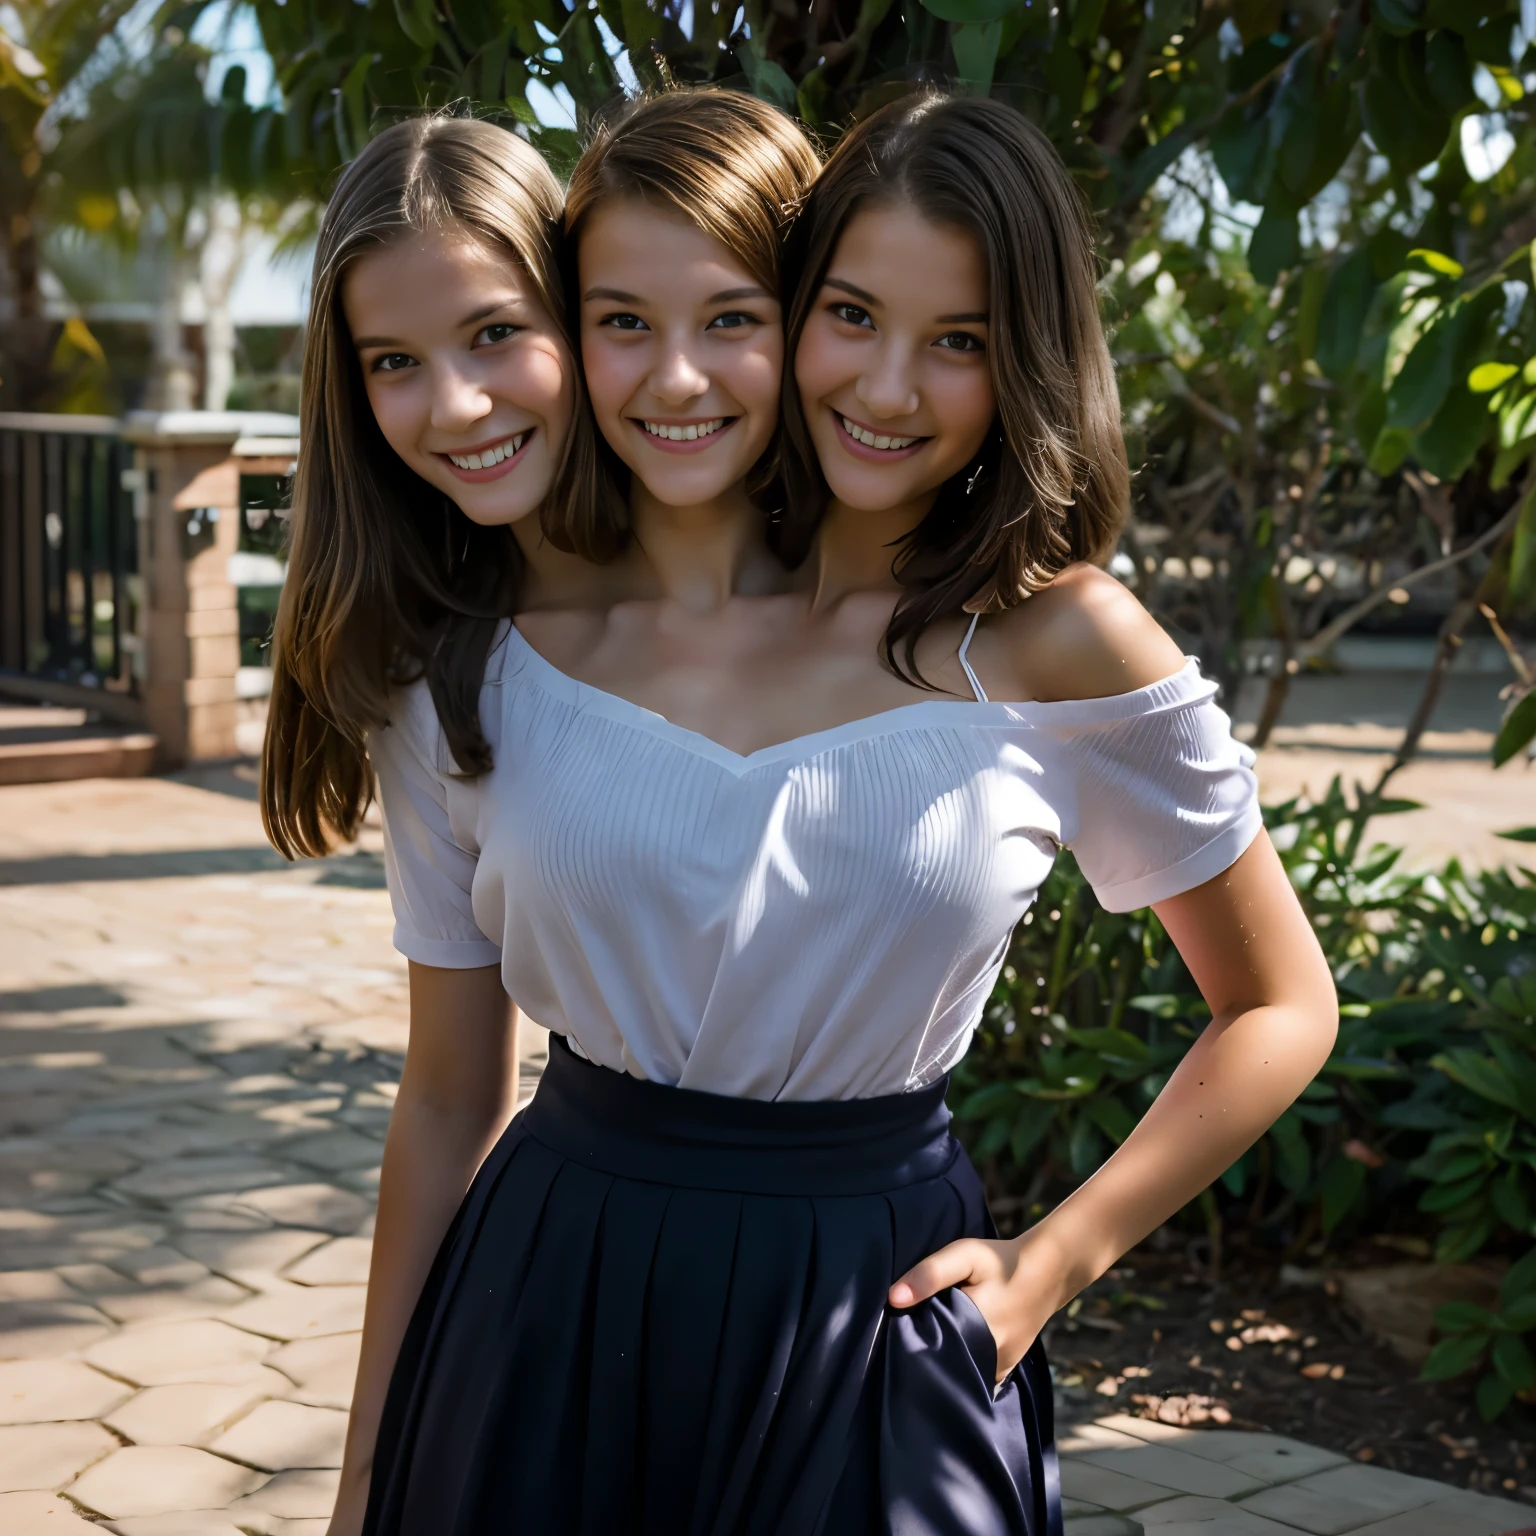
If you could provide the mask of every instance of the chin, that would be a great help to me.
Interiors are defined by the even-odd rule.
[[[889,510],[913,499],[914,493],[910,487],[887,481],[884,477],[842,476],[835,479],[828,477],[828,485],[834,497],[842,504],[854,510],[875,513]]]

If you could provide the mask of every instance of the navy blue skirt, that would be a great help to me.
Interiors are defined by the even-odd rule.
[[[381,1425],[365,1532],[378,1536],[819,1536],[1061,1536],[1061,1517],[1048,1368],[1039,1343],[995,1393],[996,1345],[976,1305],[958,1288],[900,1313],[886,1306],[887,1287],[916,1261],[960,1236],[994,1236],[979,1178],[950,1131],[943,1082],[910,1094],[845,1102],[754,1102],[650,1084],[582,1061],[553,1036],[550,1063],[531,1104],[514,1120],[472,1185],[439,1254],[401,1350]]]

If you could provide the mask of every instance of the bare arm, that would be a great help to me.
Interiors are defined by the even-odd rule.
[[[407,1326],[442,1239],[472,1179],[510,1119],[517,1102],[518,1014],[503,990],[498,967],[452,970],[410,963],[410,1035],[404,1069],[385,1144],[359,1369],[348,1428],[340,1490],[329,1536],[356,1536],[365,1513],[375,1442],[390,1377]]]
[[[1267,836],[1262,834],[1222,876],[1155,907],[1212,1010],[1212,1020],[1131,1135],[1095,1175],[1021,1238],[1006,1242],[961,1240],[930,1256],[892,1286],[891,1305],[907,1307],[951,1285],[963,1285],[983,1311],[998,1342],[999,1380],[1021,1358],[1050,1315],[1212,1182],[1264,1133],[1319,1070],[1332,1047],[1337,1027],[1337,1000],[1329,969]]]

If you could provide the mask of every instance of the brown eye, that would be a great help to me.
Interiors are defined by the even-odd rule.
[[[872,328],[873,323],[868,311],[858,305],[839,302],[831,305],[830,310],[834,317],[845,323],[861,327]]]
[[[965,352],[985,352],[985,343],[979,338],[969,333],[953,332],[939,338],[937,345],[944,349]]]

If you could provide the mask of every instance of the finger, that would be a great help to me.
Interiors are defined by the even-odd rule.
[[[921,1261],[896,1281],[889,1290],[888,1297],[891,1306],[899,1308],[910,1307],[952,1286],[966,1283],[972,1278],[975,1256],[975,1240],[963,1239],[946,1246]]]

